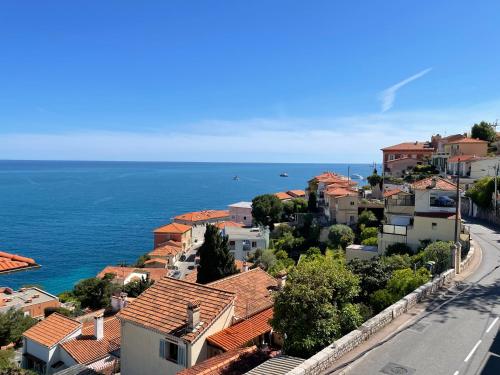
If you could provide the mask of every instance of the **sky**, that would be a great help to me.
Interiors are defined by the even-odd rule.
[[[286,0],[218,1],[134,1],[120,0],[26,1],[0,1],[0,159],[280,162],[368,162],[381,160],[380,148],[405,141],[426,140],[434,133],[451,134],[467,131],[474,122],[500,119],[500,30],[498,1],[433,0],[299,1]]]

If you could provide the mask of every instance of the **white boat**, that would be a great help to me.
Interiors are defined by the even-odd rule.
[[[239,176],[235,176],[234,175],[233,180],[239,181],[237,180],[240,180]]]
[[[351,176],[352,179],[357,179],[362,180],[363,178],[364,177],[359,174],[352,174],[352,178]]]
[[[280,177],[288,177],[288,174],[285,172],[284,172],[280,174]]]

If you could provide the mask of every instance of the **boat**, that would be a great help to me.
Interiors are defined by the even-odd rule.
[[[239,176],[235,176],[234,175],[233,180],[239,181],[237,180],[240,180]]]
[[[351,176],[352,179],[357,179],[362,180],[363,178],[364,177],[359,174],[352,174],[352,178]]]
[[[288,174],[285,172],[284,172],[280,174],[280,177],[288,177]]]

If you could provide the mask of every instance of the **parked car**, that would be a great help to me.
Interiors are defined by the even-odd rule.
[[[447,207],[454,207],[455,205],[455,200],[447,196],[440,196],[435,199],[435,204],[436,206]]]

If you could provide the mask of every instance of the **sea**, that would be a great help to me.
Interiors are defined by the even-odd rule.
[[[39,269],[0,275],[0,286],[8,286],[16,289],[28,285],[37,285],[54,294],[71,289],[79,280],[94,276],[106,265],[134,262],[138,256],[153,250],[153,228],[169,223],[174,216],[185,212],[209,209],[225,209],[229,204],[241,201],[249,201],[256,195],[294,189],[305,189],[308,179],[327,170],[347,175],[348,171],[364,177],[372,173],[373,164],[298,164],[232,163],[141,162],[28,161],[0,161],[0,250],[33,258],[41,265]],[[289,177],[279,177],[285,171]]]

